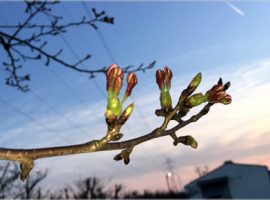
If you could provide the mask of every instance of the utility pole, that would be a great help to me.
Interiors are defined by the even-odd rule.
[[[175,170],[171,159],[169,158],[167,158],[165,162],[166,166],[166,173],[165,177],[167,186],[168,187],[168,191],[171,193],[175,192],[180,191],[181,186],[181,182],[180,177],[176,171]]]

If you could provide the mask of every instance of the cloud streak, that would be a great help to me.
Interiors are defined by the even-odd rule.
[[[229,1],[225,1],[226,4],[235,12],[241,16],[245,16],[246,14],[240,9]]]

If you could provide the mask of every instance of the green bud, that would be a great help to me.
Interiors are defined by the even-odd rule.
[[[111,111],[112,111],[113,114],[117,116],[119,116],[121,114],[122,110],[122,105],[118,97],[111,97],[113,98],[109,98],[108,101],[107,109]]]
[[[133,102],[132,104],[129,105],[122,113],[117,122],[118,125],[122,125],[127,121],[131,114],[133,110],[134,106]]]
[[[118,97],[113,96],[113,97],[108,98],[107,108],[106,109],[105,116],[106,122],[109,127],[113,127],[115,124],[118,118],[122,111],[122,105]]]
[[[191,147],[196,149],[198,146],[198,142],[191,136],[182,136],[178,138],[178,142],[183,143],[183,144],[191,146]]]
[[[200,83],[202,78],[202,74],[200,73],[198,73],[192,80],[189,85],[187,89],[187,90],[190,96],[190,94],[191,94],[196,90]]]
[[[187,101],[187,106],[190,107],[194,107],[206,102],[208,100],[207,95],[203,95],[202,93],[199,93],[195,94],[189,97]]]
[[[160,102],[162,110],[168,111],[168,110],[172,109],[172,102],[171,97],[169,91],[162,90],[160,94]]]

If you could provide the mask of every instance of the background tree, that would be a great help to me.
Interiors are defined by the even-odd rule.
[[[205,175],[209,172],[209,167],[206,165],[202,167],[196,167],[194,171],[195,171],[195,173],[199,176],[197,177],[201,177]]]
[[[30,73],[24,74],[19,73],[19,70],[22,69],[27,62],[32,60],[37,61],[43,61],[46,66],[50,65],[52,61],[57,64],[79,72],[87,74],[90,78],[94,78],[96,73],[105,73],[107,68],[106,66],[100,66],[100,68],[96,69],[91,68],[91,70],[81,66],[82,63],[91,58],[90,54],[85,55],[83,58],[79,58],[77,62],[70,63],[62,59],[61,54],[65,51],[61,48],[56,52],[50,52],[47,47],[51,45],[47,42],[48,37],[58,37],[65,33],[70,29],[76,27],[87,26],[94,29],[98,29],[98,23],[114,24],[114,18],[107,15],[105,11],[98,12],[95,8],[88,12],[93,12],[94,16],[94,19],[89,19],[85,16],[82,16],[81,20],[67,23],[62,23],[62,16],[59,16],[53,12],[53,6],[60,1],[25,1],[26,7],[25,12],[27,16],[25,20],[16,25],[0,25],[0,43],[7,55],[7,59],[3,63],[4,68],[9,73],[9,77],[6,78],[6,84],[15,87],[24,92],[28,91],[29,87],[26,82],[30,81]],[[143,71],[153,68],[155,64],[155,61],[146,66],[141,65],[133,69],[132,65],[123,68],[125,73],[133,71]],[[38,23],[37,20],[44,15],[48,19],[49,23]],[[27,31],[27,36],[21,33]]]
[[[45,179],[47,175],[47,171],[43,172],[37,171],[33,172],[26,180],[25,182],[21,182],[19,179],[21,173],[19,167],[14,163],[8,162],[5,164],[0,165],[1,178],[0,179],[0,198],[26,199],[34,198],[35,199],[40,199],[45,197],[45,196],[38,185],[41,181]]]

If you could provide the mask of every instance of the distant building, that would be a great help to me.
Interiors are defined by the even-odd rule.
[[[203,176],[196,179],[185,186],[185,191],[190,198],[253,198],[270,198],[270,173],[267,167],[260,165],[240,164],[234,163],[231,161],[226,161],[223,165],[208,173]]]

